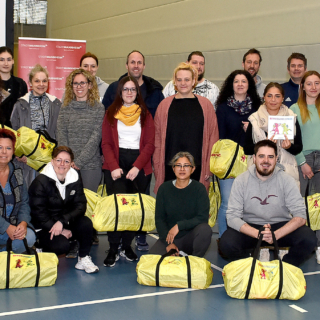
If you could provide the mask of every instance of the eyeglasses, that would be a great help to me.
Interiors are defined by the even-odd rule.
[[[127,87],[123,88],[123,90],[122,91],[126,93],[133,92],[131,93],[135,93],[137,91],[136,88],[125,88]]]
[[[181,170],[182,169],[190,169],[194,167],[191,165],[184,165],[178,164],[173,166],[176,167]]]
[[[73,87],[77,87],[76,88],[80,86],[81,87],[83,87],[87,84],[89,83],[87,82],[82,81],[82,82],[77,83],[79,82],[73,82]]]
[[[61,164],[70,165],[71,163],[71,161],[69,160],[55,159],[56,162],[60,165]]]

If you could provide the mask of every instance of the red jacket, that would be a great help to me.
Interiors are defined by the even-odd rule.
[[[108,110],[105,115],[104,120],[102,126],[102,148],[104,159],[103,169],[112,171],[116,169],[120,168],[119,163],[119,139],[118,135],[117,126],[118,120],[114,119],[113,125],[110,125],[107,119]],[[148,175],[152,173],[151,157],[153,154],[155,146],[154,144],[155,140],[155,131],[154,122],[152,117],[150,113],[148,112],[146,117],[144,126],[141,130],[140,145],[140,154],[136,160],[133,164],[133,166],[137,167],[139,170],[144,169],[145,175]]]

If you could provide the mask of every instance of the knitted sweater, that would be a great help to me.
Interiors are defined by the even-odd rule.
[[[299,123],[301,131],[303,148],[302,152],[296,155],[297,164],[299,165],[305,161],[305,156],[316,150],[320,150],[320,139],[319,141],[320,133],[320,120],[317,109],[316,109],[315,105],[308,105],[308,108],[310,115],[311,120],[308,120],[304,125],[302,122],[300,111],[298,104],[293,104],[290,109],[297,115],[297,119]]]
[[[73,100],[70,104],[60,109],[58,120],[58,140],[59,146],[65,145],[71,148],[75,156],[75,160],[74,161],[77,167],[84,170],[92,170],[101,168],[101,161],[99,145],[100,145],[101,137],[102,123],[105,111],[103,106],[101,103],[97,103],[92,107],[84,101],[77,101]]]

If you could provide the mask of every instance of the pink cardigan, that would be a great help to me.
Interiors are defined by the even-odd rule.
[[[155,149],[153,157],[154,170],[156,181],[154,191],[154,193],[157,193],[159,187],[164,182],[165,174],[165,146],[167,126],[168,116],[168,111],[174,97],[174,95],[162,100],[157,109],[154,121],[155,121]],[[210,159],[212,147],[215,142],[218,141],[219,137],[217,121],[215,111],[211,103],[207,98],[197,95],[196,95],[203,110],[204,120],[202,155],[200,182],[203,183],[208,191],[210,181],[205,179],[205,175],[213,175],[210,171]]]

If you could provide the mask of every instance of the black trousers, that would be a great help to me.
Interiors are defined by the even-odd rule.
[[[316,237],[313,231],[308,226],[302,226],[279,240],[277,240],[279,247],[290,247],[289,252],[283,257],[283,261],[296,266],[300,265],[313,251],[317,243]],[[258,240],[228,227],[221,237],[219,245],[222,252],[229,260],[236,260],[249,257],[249,250],[254,250],[258,241]],[[287,222],[279,222],[271,225],[271,229],[274,231],[284,226]],[[256,229],[260,229],[261,225],[252,224],[248,224]],[[270,244],[263,241],[261,246],[270,246]]]
[[[127,149],[119,148],[119,167],[123,170],[124,174],[118,179],[114,181],[111,176],[111,172],[108,170],[104,170],[105,181],[108,195],[120,193],[145,193],[146,190],[151,180],[151,174],[145,177],[144,169],[140,170],[136,178],[132,181],[126,178],[127,173],[132,169],[134,163],[139,155],[139,150],[131,149]],[[131,231],[116,231],[114,232],[108,232],[108,240],[110,245],[110,249],[117,251],[121,238],[122,240],[122,248],[124,249],[130,246],[132,241],[135,236],[135,232]]]
[[[180,238],[174,238],[174,244],[178,247],[179,251],[183,251],[189,255],[193,255],[199,257],[203,257],[205,254],[211,242],[212,231],[210,227],[207,223],[202,223],[197,226],[193,229],[188,232],[187,234]],[[162,255],[166,253],[167,243],[159,239],[150,250],[149,254],[158,254]]]
[[[93,227],[92,222],[89,218],[85,216],[81,216],[76,219],[70,223],[67,229],[72,231],[72,240],[78,240],[79,244],[79,256],[82,257],[89,255],[92,243],[92,237]],[[67,254],[70,249],[69,239],[62,235],[54,236],[52,240],[49,239],[51,235],[47,230],[42,230],[36,233],[39,240],[39,244],[44,252],[53,252],[57,255]]]

